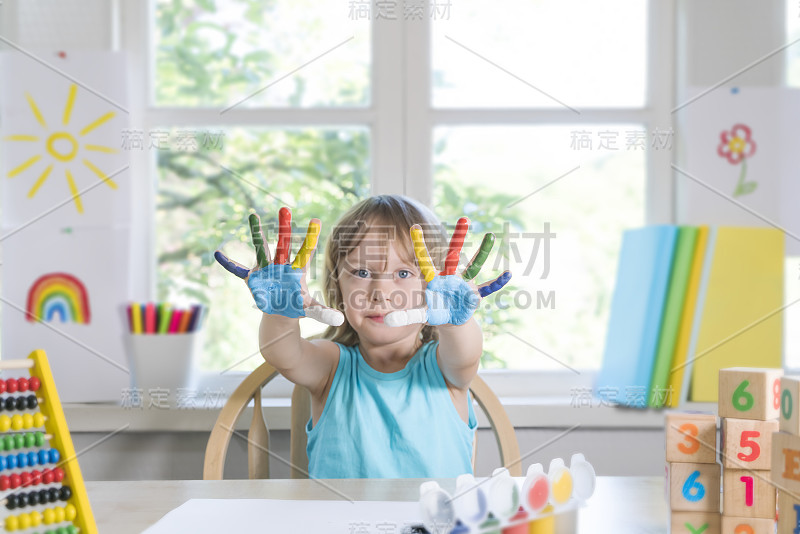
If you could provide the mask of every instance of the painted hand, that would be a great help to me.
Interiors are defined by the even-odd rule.
[[[251,270],[238,263],[231,260],[219,251],[215,251],[215,258],[226,270],[245,280],[253,296],[257,307],[264,313],[280,315],[291,318],[311,317],[327,325],[340,326],[345,319],[341,312],[325,306],[309,296],[305,282],[305,268],[310,261],[316,247],[321,225],[318,219],[311,220],[303,243],[293,262],[289,265],[288,260],[291,244],[291,211],[284,206],[279,212],[279,235],[274,261],[270,261],[270,252],[264,241],[259,217],[252,213],[249,218],[253,243],[257,259],[256,267]]]
[[[410,230],[416,257],[426,283],[426,307],[390,312],[384,319],[386,326],[403,326],[416,323],[426,323],[430,325],[440,325],[447,324],[460,325],[466,323],[472,316],[479,305],[481,299],[501,289],[511,279],[511,273],[506,271],[495,279],[479,286],[470,282],[478,273],[490,253],[495,237],[492,233],[485,234],[479,249],[460,276],[455,274],[459,257],[469,225],[469,220],[463,216],[458,221],[450,243],[443,270],[437,275],[424,242],[422,228],[416,224]]]

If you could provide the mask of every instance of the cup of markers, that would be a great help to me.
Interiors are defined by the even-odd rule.
[[[198,356],[202,346],[203,320],[207,313],[207,308],[199,303],[185,308],[166,303],[149,302],[145,303],[133,302],[126,306],[126,313],[129,330],[127,336],[128,357],[131,373],[131,387],[136,389],[141,396],[150,397],[157,395],[161,398],[177,399],[178,390],[191,387],[193,362]]]

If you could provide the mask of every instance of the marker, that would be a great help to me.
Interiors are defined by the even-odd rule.
[[[145,309],[145,333],[149,334],[155,333],[156,325],[155,305],[152,302],[147,302]]]
[[[159,305],[159,321],[158,334],[167,334],[168,328],[172,315],[172,311],[170,303],[163,303]]]
[[[177,309],[173,311],[168,331],[171,334],[178,333],[180,324],[184,311]]]
[[[131,305],[131,314],[133,329],[134,334],[142,334],[142,310],[140,304],[134,302]]]

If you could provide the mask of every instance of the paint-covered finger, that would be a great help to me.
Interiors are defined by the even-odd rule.
[[[240,278],[245,279],[249,276],[249,270],[245,267],[232,260],[231,260],[220,251],[216,251],[214,254],[216,261],[226,269],[226,270]]]
[[[391,327],[395,327],[406,326],[412,324],[422,324],[427,322],[427,311],[424,307],[414,309],[395,311],[388,313],[384,318],[384,324]]]
[[[344,316],[340,311],[327,307],[319,305],[311,306],[304,309],[306,316],[314,319],[324,324],[331,326],[340,326],[344,321]]]
[[[455,274],[457,268],[460,255],[469,226],[469,219],[466,217],[461,217],[457,222],[456,227],[452,236],[449,246],[445,261],[444,270],[439,274],[446,275],[450,275]]]
[[[321,228],[320,220],[315,218],[310,221],[306,235],[301,247],[297,254],[293,263],[292,264],[292,268],[297,269],[302,269],[306,267],[312,256],[317,244]]]
[[[479,293],[482,298],[487,296],[499,290],[506,285],[511,278],[511,274],[510,271],[506,271],[498,277],[493,281],[482,284],[478,289]]]
[[[282,207],[279,211],[279,229],[278,242],[276,250],[275,259],[274,263],[279,264],[284,264],[288,263],[291,244],[291,211],[286,207]]]
[[[410,232],[415,255],[419,264],[423,277],[426,282],[430,282],[435,276],[435,271],[424,241],[422,228],[417,223],[411,227]]]
[[[471,260],[461,276],[466,280],[470,280],[476,276],[479,272],[486,260],[493,247],[495,240],[495,235],[492,233],[485,234],[478,250]]]
[[[257,264],[257,268],[261,269],[267,266],[269,262],[269,253],[268,248],[264,241],[260,218],[257,214],[254,213],[249,215],[249,221],[252,238],[252,242],[256,252]]]

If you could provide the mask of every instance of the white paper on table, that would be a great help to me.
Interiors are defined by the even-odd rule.
[[[33,349],[44,349],[47,353],[59,394],[62,402],[78,402],[119,401],[130,386],[130,377],[123,335],[125,330],[124,305],[130,301],[131,287],[130,228],[74,228],[68,233],[50,230],[44,220],[20,231],[4,229],[1,236],[3,251],[2,286],[2,359],[19,359],[27,357]],[[48,323],[26,321],[30,288],[44,275],[68,274],[80,281],[86,291],[90,315],[88,323],[71,320],[63,323],[61,315],[53,315]],[[79,291],[67,291],[67,301],[76,302]],[[42,298],[38,301],[48,303],[48,309],[59,304],[54,300]]]
[[[131,136],[126,100],[124,54],[111,52],[68,51],[63,58],[54,52],[33,52],[41,62],[16,51],[0,53],[0,113],[3,119],[0,128],[0,176],[2,180],[2,225],[7,228],[20,226],[61,204],[65,204],[51,219],[66,227],[79,225],[94,226],[113,224],[129,224],[131,217],[131,173],[126,168],[129,163],[129,147],[124,147],[125,135]],[[79,196],[71,189],[69,175]],[[43,176],[45,180],[34,190],[35,186]]]
[[[677,172],[678,220],[680,224],[776,227],[787,231],[786,242],[788,254],[800,254],[800,211],[797,206],[800,190],[800,173],[795,159],[800,147],[800,130],[795,125],[800,109],[800,91],[786,88],[743,87],[737,89],[719,88],[696,99],[680,110],[677,137],[686,156],[684,170],[690,177]],[[730,131],[737,123],[749,126],[756,151],[747,159],[746,181],[758,183],[756,189],[751,193],[733,197],[743,164],[733,164],[718,154],[722,131]],[[699,89],[689,90],[690,95],[701,94]]]
[[[222,532],[287,532],[305,534],[349,534],[353,533],[400,534],[406,526],[421,524],[419,502],[377,501],[373,502],[359,501],[354,502],[342,501],[251,499],[192,499],[167,514],[154,525],[146,530],[144,534],[174,534],[178,532],[191,532],[195,534],[218,534]]]

